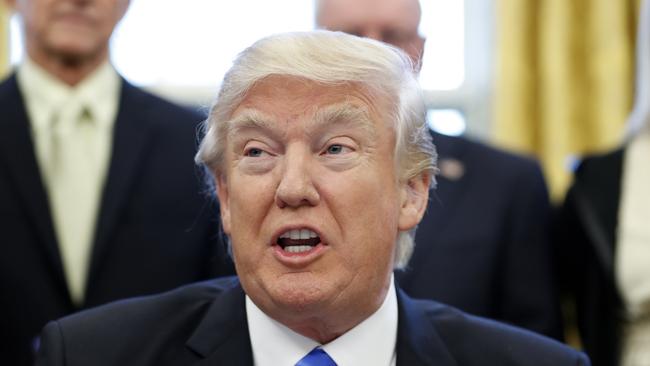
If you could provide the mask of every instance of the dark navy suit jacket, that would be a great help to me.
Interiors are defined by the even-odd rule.
[[[41,366],[130,365],[144,366],[151,365],[231,365],[242,366],[253,365],[252,353],[245,310],[245,295],[236,278],[224,278],[191,285],[160,295],[123,301],[87,311],[49,324],[45,329],[42,338],[42,346],[37,365]],[[398,290],[398,330],[396,350],[398,366],[448,366],[457,365],[542,366],[589,365],[584,355],[548,338],[527,331],[469,315],[429,300],[414,300]]]
[[[463,138],[450,137],[434,133],[433,140],[440,154],[439,162],[442,172],[438,177],[438,189],[432,192],[427,210],[417,229],[415,251],[407,270],[397,274],[398,283],[410,295],[417,298],[428,298],[448,304],[470,313],[511,323],[562,340],[559,303],[551,261],[552,251],[548,238],[549,202],[547,191],[539,165],[530,159],[503,152]],[[444,164],[463,170],[458,174],[458,169],[446,173]]]
[[[84,308],[122,298],[164,291],[187,283],[209,278],[224,272],[231,273],[233,269],[222,264],[223,256],[217,238],[218,226],[216,205],[208,202],[201,191],[203,186],[193,162],[193,156],[196,150],[196,125],[204,117],[164,101],[123,82],[115,125],[111,160],[95,232]],[[35,156],[28,118],[16,77],[12,76],[0,84],[0,312],[0,363],[7,365],[32,365],[32,341],[47,322],[78,310],[71,302],[66,285],[46,193]]]
[[[594,364],[600,366],[616,366],[620,363],[621,341],[623,334],[623,326],[626,322],[624,303],[617,284],[614,265],[617,248],[616,237],[624,168],[625,147],[600,155],[590,156],[583,160],[575,174],[574,182],[568,192],[563,206],[559,212],[556,223],[558,268],[563,279],[562,283],[569,300],[575,301],[576,319],[583,346],[592,359]]]

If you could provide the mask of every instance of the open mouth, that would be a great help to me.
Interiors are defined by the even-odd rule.
[[[307,229],[293,229],[284,233],[278,238],[277,243],[283,250],[289,253],[296,253],[296,254],[308,252],[318,245],[321,241],[320,237],[314,231]]]

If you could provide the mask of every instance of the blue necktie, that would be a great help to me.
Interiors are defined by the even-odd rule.
[[[324,351],[320,347],[315,348],[304,357],[297,362],[295,366],[336,366],[336,364],[332,358]]]

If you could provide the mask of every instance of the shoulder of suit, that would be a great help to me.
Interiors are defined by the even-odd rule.
[[[528,169],[538,169],[540,164],[531,156],[507,151],[466,137],[443,135],[435,132],[432,134],[434,143],[437,147],[441,159],[448,158],[460,159],[467,164],[475,162],[483,166],[490,167],[502,167]]]
[[[510,152],[489,146],[485,144],[462,137],[456,137],[434,134],[434,143],[439,138],[439,157],[438,164],[441,170],[441,175],[445,177],[444,171],[447,165],[461,166],[465,177],[476,187],[483,189],[488,185],[494,189],[511,192],[519,186],[527,192],[535,191],[542,196],[546,195],[545,183],[540,163],[531,157]]]
[[[74,327],[88,328],[100,326],[104,324],[112,326],[119,323],[127,324],[134,329],[138,328],[136,324],[145,325],[149,323],[153,324],[159,321],[176,317],[183,318],[191,316],[191,313],[201,314],[206,311],[215,299],[230,289],[238,287],[239,283],[236,277],[225,277],[187,285],[170,291],[158,294],[131,298],[117,301],[103,305],[68,316],[60,320],[60,324],[64,327],[76,328]]]
[[[16,79],[16,73],[11,73],[5,78],[0,81],[0,99],[6,97],[10,94],[16,93],[18,90],[18,85]]]
[[[130,103],[134,103],[146,109],[151,108],[151,112],[161,116],[168,117],[164,120],[183,118],[181,119],[190,119],[194,121],[203,121],[206,117],[207,113],[203,113],[197,108],[193,108],[175,103],[129,83],[126,79],[122,79],[122,97]]]
[[[577,364],[576,359],[585,362],[585,355],[555,340],[527,330],[489,319],[471,315],[449,306],[427,300],[415,300],[416,306],[420,307],[433,324],[440,337],[459,364],[469,364],[471,359],[479,355],[487,360],[503,360],[505,364],[548,365]],[[522,361],[525,357],[538,358],[529,362]],[[508,359],[511,363],[504,361]]]
[[[581,202],[589,201],[593,204],[600,208],[598,210],[604,218],[611,216],[608,212],[612,210],[617,211],[619,203],[624,164],[625,147],[622,147],[606,153],[590,155],[581,160],[577,165],[571,187],[567,195],[566,202],[571,202],[579,196],[582,197]],[[608,219],[612,225],[616,225],[616,215]]]
[[[622,164],[625,151],[625,147],[620,147],[616,149],[604,153],[588,155],[581,159],[577,164],[576,175],[580,177],[583,176],[590,176],[603,173],[603,171],[610,173],[612,169],[620,168]]]

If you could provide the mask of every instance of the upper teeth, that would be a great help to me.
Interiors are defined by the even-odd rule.
[[[315,238],[319,236],[315,233],[315,232],[308,229],[293,229],[295,230],[290,230],[284,233],[279,237],[282,238],[287,238],[295,240],[302,239],[306,239]]]

